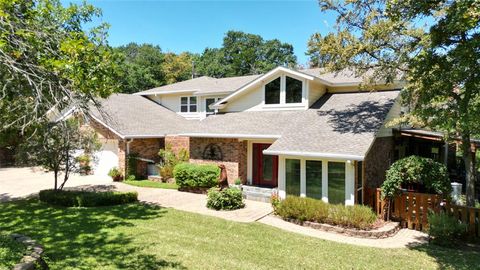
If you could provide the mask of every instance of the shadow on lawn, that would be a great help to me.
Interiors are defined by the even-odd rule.
[[[477,269],[478,265],[478,258],[480,258],[480,250],[477,248],[459,247],[461,248],[448,248],[442,247],[432,244],[423,244],[425,245],[415,246],[409,247],[409,249],[421,252],[426,254],[432,258],[438,263],[439,269],[463,269],[467,270],[473,269]]]
[[[119,269],[154,269],[169,268],[186,269],[181,263],[159,259],[153,255],[144,253],[144,247],[135,245],[133,237],[109,229],[120,227],[134,227],[133,221],[140,219],[144,220],[162,217],[166,210],[155,206],[136,204],[132,204],[110,207],[74,208],[51,207],[34,200],[20,201],[0,204],[0,229],[8,232],[25,234],[37,240],[45,246],[47,261],[51,261],[52,268],[57,269],[73,268],[78,269],[91,269],[95,267],[105,267]]]

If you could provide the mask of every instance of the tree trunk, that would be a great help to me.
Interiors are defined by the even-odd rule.
[[[466,205],[470,207],[475,207],[475,182],[476,178],[475,169],[475,161],[471,149],[471,142],[470,137],[467,133],[466,135],[462,135],[462,142],[463,158],[465,166],[466,180]]]
[[[58,175],[58,171],[56,168],[54,171],[54,189],[56,192],[57,188]]]

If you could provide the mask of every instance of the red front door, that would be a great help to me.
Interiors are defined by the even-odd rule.
[[[263,150],[267,149],[271,144],[261,144],[253,143],[253,155],[252,159],[253,173],[253,184],[255,185],[267,187],[277,187],[278,165],[278,156],[266,155],[263,154]]]

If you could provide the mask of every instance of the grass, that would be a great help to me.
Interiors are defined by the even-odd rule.
[[[377,249],[336,243],[287,232],[258,223],[245,224],[174,210],[139,204],[91,208],[72,208],[52,207],[33,199],[26,201],[20,201],[0,204],[0,230],[8,233],[15,232],[31,236],[45,246],[47,260],[52,269],[420,269],[473,269],[478,266],[479,251],[448,249],[429,245],[407,249]]]
[[[142,187],[156,188],[171,189],[178,189],[178,186],[174,183],[167,183],[159,182],[148,180],[126,180],[122,182],[133,186]]]
[[[0,234],[0,270],[12,269],[14,265],[20,262],[26,249],[25,246],[18,242],[9,237],[11,236]]]

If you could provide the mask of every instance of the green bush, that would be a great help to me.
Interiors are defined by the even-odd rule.
[[[240,189],[234,188],[229,188],[222,190],[218,188],[213,188],[208,191],[207,206],[209,208],[217,210],[233,210],[243,208],[245,205],[243,201],[242,192]]]
[[[397,161],[393,163],[386,173],[386,179],[382,185],[382,195],[388,198],[396,196],[401,189],[402,184],[415,183],[423,185],[427,193],[442,194],[447,195],[451,193],[451,184],[448,176],[448,172],[446,166],[431,159],[417,156],[411,156]]]
[[[431,242],[443,246],[453,246],[466,236],[466,232],[467,228],[466,224],[461,223],[458,219],[443,212],[439,213],[435,213],[431,212],[428,216],[428,221],[429,225],[428,232],[431,238]]]
[[[53,190],[42,190],[39,194],[40,201],[55,205],[69,207],[85,207],[106,206],[124,204],[130,203],[138,201],[138,194],[135,192],[99,192],[60,190],[57,191]]]
[[[159,172],[161,176],[165,181],[173,177],[173,171],[175,166],[180,163],[187,162],[189,159],[189,154],[186,149],[182,149],[176,154],[173,152],[171,144],[166,144],[165,149],[161,149],[158,153],[161,159],[161,163],[159,166]]]
[[[114,167],[109,170],[108,175],[109,176],[111,177],[113,181],[120,181],[122,178],[123,177],[121,172],[120,171],[117,167]]]
[[[220,173],[220,169],[215,165],[203,165],[187,163],[182,163],[175,166],[173,173],[175,178],[176,184],[181,188],[208,188],[213,187],[217,185]]]
[[[14,240],[8,235],[0,234],[0,269],[12,269],[16,264],[20,262],[27,248],[22,244]]]
[[[359,205],[349,206],[328,204],[320,200],[309,198],[304,198],[293,196],[287,196],[287,198],[279,203],[275,208],[278,215],[285,219],[292,219],[300,221],[308,221],[320,223],[324,223],[346,227],[351,227],[361,229],[366,229],[371,228],[377,218],[374,212],[369,207]]]

